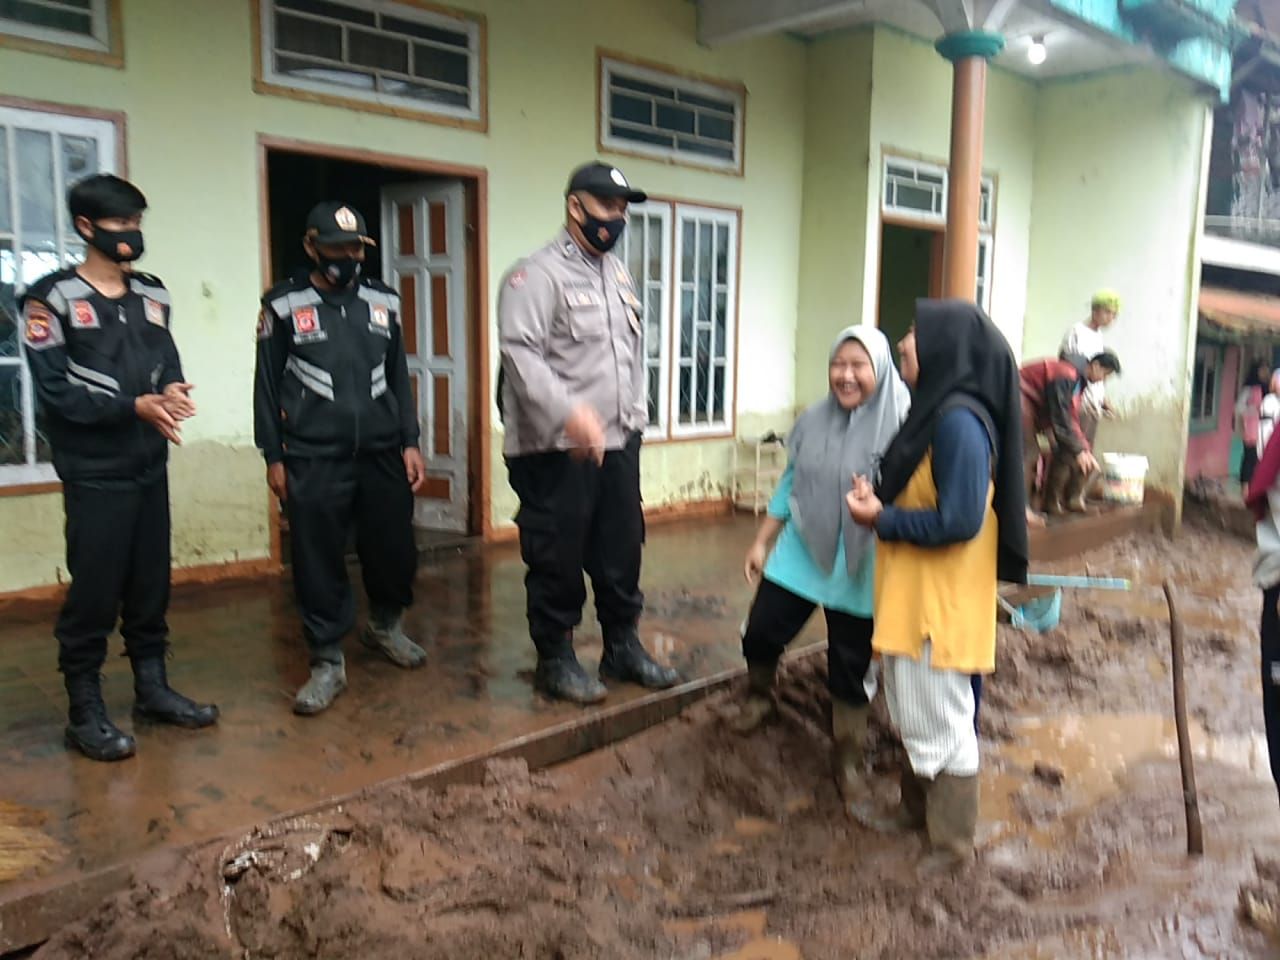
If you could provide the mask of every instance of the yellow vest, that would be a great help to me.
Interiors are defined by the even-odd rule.
[[[931,640],[931,667],[977,674],[994,672],[996,624],[998,522],[992,507],[994,488],[989,485],[984,522],[977,536],[968,542],[939,547],[923,547],[902,541],[877,543],[873,647],[882,654],[920,658],[925,640]],[[893,505],[906,510],[937,509],[937,491],[933,481],[931,451],[924,458]]]

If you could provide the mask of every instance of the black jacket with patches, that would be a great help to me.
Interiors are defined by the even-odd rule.
[[[135,272],[128,275],[128,291],[120,298],[108,298],[79,276],[73,268],[45,275],[20,297],[26,358],[45,417],[57,475],[65,482],[112,484],[151,483],[164,474],[169,444],[157,430],[137,417],[134,404],[137,396],[162,392],[167,385],[184,380],[177,349],[169,330],[171,306],[168,292],[156,276]]]
[[[389,286],[365,277],[354,288],[334,293],[319,291],[307,277],[297,277],[273,287],[264,295],[259,319],[255,393],[255,442],[269,465],[288,457],[341,457],[418,446],[419,422],[400,325],[400,298]]]

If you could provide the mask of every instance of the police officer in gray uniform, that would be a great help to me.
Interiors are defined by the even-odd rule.
[[[644,526],[639,483],[639,451],[648,416],[641,306],[625,265],[610,252],[626,226],[626,205],[647,199],[615,167],[593,162],[574,171],[566,192],[566,227],[552,242],[514,266],[502,282],[497,310],[502,366],[499,401],[505,427],[505,453],[511,485],[521,500],[517,517],[522,555],[526,564],[527,616],[538,656],[535,685],[551,697],[587,704],[603,700],[607,689],[583,669],[573,650],[573,631],[581,621],[586,596],[583,569],[591,576],[604,643],[599,677],[663,689],[679,682],[677,671],[654,662],[640,643],[637,626],[644,602],[639,583]]]

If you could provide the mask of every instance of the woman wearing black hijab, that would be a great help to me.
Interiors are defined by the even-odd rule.
[[[926,830],[932,850],[930,866],[954,866],[972,856],[978,807],[978,745],[974,722],[976,704],[970,676],[994,671],[997,580],[1025,583],[1028,560],[1018,364],[1006,340],[979,307],[963,300],[920,300],[915,325],[899,345],[902,377],[913,390],[911,413],[881,462],[878,485],[860,478],[847,499],[854,520],[875,529],[878,536],[874,647],[882,656],[887,706],[908,753],[909,767],[903,770],[901,825]]]

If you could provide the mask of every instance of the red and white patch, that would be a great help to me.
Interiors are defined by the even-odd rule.
[[[149,322],[155,325],[163,327],[167,327],[164,309],[163,305],[159,302],[150,298],[144,298],[144,305],[146,317]]]
[[[52,336],[51,318],[47,311],[42,310],[28,309],[25,330],[25,340],[30,345],[41,345],[49,342]]]
[[[274,328],[274,315],[264,308],[260,310],[257,325],[257,339],[260,340],[268,339],[272,336]]]
[[[508,281],[509,285],[514,289],[518,289],[524,285],[526,278],[526,270],[520,269],[511,274]]]
[[[376,326],[384,328],[389,328],[390,317],[388,308],[381,305],[374,305],[371,310],[371,322]]]
[[[313,305],[294,309],[292,313],[295,331],[299,334],[308,334],[316,332],[319,328],[317,310]]]
[[[70,321],[73,329],[100,329],[100,321],[96,312],[91,303],[85,300],[73,300],[70,305]]]

